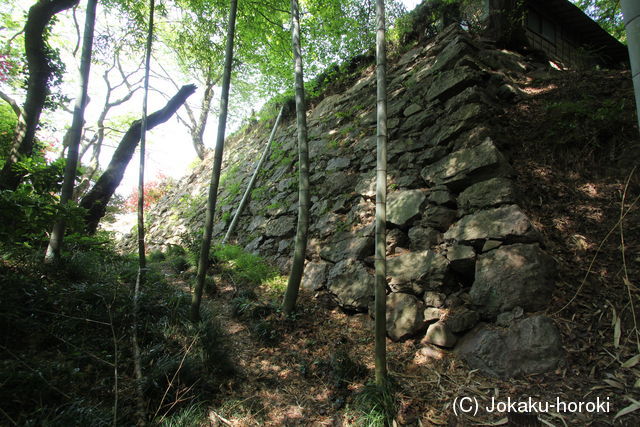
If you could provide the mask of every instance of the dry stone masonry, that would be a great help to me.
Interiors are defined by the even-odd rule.
[[[453,349],[473,368],[500,377],[537,373],[555,368],[563,360],[560,335],[552,320],[535,312],[544,310],[554,288],[555,270],[553,259],[545,253],[541,236],[519,206],[513,182],[514,171],[494,141],[489,120],[502,103],[512,101],[519,94],[508,78],[526,70],[527,65],[518,54],[491,49],[457,27],[449,27],[426,46],[415,46],[389,67],[389,174],[387,264],[389,290],[387,317],[388,336],[393,340],[417,339],[423,347],[418,353],[423,356],[433,353],[428,346]],[[367,312],[372,305],[374,288],[373,268],[375,196],[375,76],[370,66],[349,89],[325,97],[308,115],[312,195],[310,238],[303,286],[315,292],[328,292],[347,311]],[[270,258],[286,272],[290,262],[297,207],[296,147],[294,123],[280,127],[278,139],[238,230],[237,242],[249,250]],[[184,243],[189,230],[200,231],[210,170],[206,160],[179,184],[177,191],[156,205],[149,238],[158,245]],[[217,235],[223,235],[231,210],[239,203],[239,189],[247,182],[251,167],[269,132],[264,122],[231,138],[221,188]]]

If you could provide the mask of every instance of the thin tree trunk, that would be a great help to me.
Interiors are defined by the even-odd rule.
[[[143,377],[141,365],[141,353],[137,337],[140,289],[145,283],[146,262],[145,245],[144,206],[144,185],[147,121],[147,109],[151,52],[154,27],[154,14],[155,0],[150,0],[149,20],[146,47],[142,115],[140,141],[140,152],[137,213],[138,219],[138,252],[139,258],[138,271],[134,290],[133,303],[133,317],[132,340],[134,368],[136,379],[138,425],[146,425],[146,407],[142,385]]]
[[[81,199],[80,206],[88,210],[85,219],[87,232],[95,233],[100,220],[105,214],[107,205],[121,181],[127,166],[135,151],[141,136],[141,120],[136,120],[131,125],[119,143],[106,170],[100,177],[90,191]],[[148,116],[147,129],[149,130],[167,121],[184,103],[188,97],[196,91],[196,85],[185,85],[167,103],[164,107]]]
[[[630,60],[637,108],[637,117],[640,128],[640,3],[636,0],[622,0],[621,4],[624,18]]]
[[[376,5],[377,25],[376,48],[377,65],[376,69],[377,77],[377,152],[376,185],[375,280],[375,384],[381,387],[385,384],[387,376],[386,355],[386,204],[387,182],[387,109],[386,84],[386,57],[385,34],[385,9],[384,0],[377,0]]]
[[[194,322],[198,322],[200,318],[200,307],[208,263],[212,237],[213,225],[222,161],[227,117],[233,54],[236,15],[237,11],[237,0],[231,0],[229,18],[222,86],[220,112],[213,168],[210,183],[203,235],[199,259],[196,283],[192,297],[190,318]]]
[[[260,159],[257,163],[253,174],[249,182],[234,216],[223,239],[222,244],[226,244],[233,232],[241,215],[249,200],[251,193],[263,164],[268,156],[269,151],[279,123],[284,110],[284,104],[280,110],[273,127],[270,135]]]
[[[15,190],[23,177],[14,171],[13,166],[22,156],[31,156],[33,151],[35,133],[44,104],[49,92],[48,82],[53,71],[49,60],[48,49],[44,34],[46,29],[54,15],[78,4],[79,0],[40,0],[29,9],[24,38],[27,66],[29,73],[27,88],[27,94],[23,110],[24,114],[20,116],[10,153],[0,173],[0,189],[8,189]]]
[[[309,164],[307,134],[306,109],[300,35],[299,0],[291,0],[292,26],[292,43],[295,68],[295,94],[299,159],[299,203],[297,228],[295,240],[294,257],[286,291],[283,302],[283,310],[286,315],[290,315],[295,309],[300,283],[303,275],[308,234],[310,197],[309,186]]]
[[[88,0],[85,18],[85,24],[81,57],[80,74],[81,81],[79,95],[75,103],[72,124],[69,132],[67,158],[60,198],[60,205],[61,211],[52,231],[44,262],[49,264],[59,262],[61,247],[66,227],[64,210],[73,199],[74,186],[77,173],[79,147],[84,123],[84,114],[87,103],[87,95],[91,63],[92,52],[95,23],[97,0]]]

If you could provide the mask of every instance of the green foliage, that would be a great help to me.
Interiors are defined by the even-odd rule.
[[[0,396],[3,401],[3,410],[20,425],[112,425],[114,392],[113,364],[117,363],[119,369],[118,388],[118,426],[135,424],[135,385],[131,376],[127,374],[132,364],[129,342],[132,322],[132,286],[137,272],[137,259],[116,254],[104,241],[104,236],[90,238],[77,236],[67,239],[61,265],[55,270],[46,269],[40,265],[41,251],[33,252],[35,262],[10,265],[0,261],[0,286],[3,290],[3,297],[0,301],[0,332],[11,348],[0,347],[0,375],[3,379]],[[200,418],[196,413],[202,402],[208,402],[223,382],[235,374],[235,368],[229,356],[227,339],[209,311],[203,310],[203,322],[196,327],[189,321],[190,295],[166,283],[163,274],[150,263],[146,285],[142,287],[138,328],[145,381],[143,388],[152,413],[159,407],[157,423],[168,425],[191,425]]]
[[[277,271],[258,256],[247,252],[238,246],[230,245],[215,245],[211,251],[211,256],[221,271],[231,275],[236,281],[252,285],[259,285],[277,276]]]
[[[393,387],[390,382],[380,387],[374,384],[368,384],[361,392],[357,394],[354,400],[354,408],[357,414],[356,425],[361,426],[388,426],[392,425],[397,409],[397,403]]]
[[[165,418],[160,421],[160,426],[165,427],[188,427],[206,425],[208,424],[208,416],[206,407],[199,403],[189,406],[182,410],[173,414],[169,417]]]
[[[626,36],[620,0],[572,0],[570,1],[580,8],[589,16],[597,22],[603,28],[613,36],[623,43],[626,42]]]
[[[4,159],[8,156],[14,134],[14,130],[17,122],[15,114],[11,107],[3,101],[0,101],[0,168],[4,163]]]

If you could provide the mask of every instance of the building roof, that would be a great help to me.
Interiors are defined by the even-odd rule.
[[[528,3],[532,8],[546,12],[553,11],[553,15],[567,30],[572,32],[579,40],[582,45],[597,50],[599,55],[607,62],[613,64],[624,62],[628,62],[628,51],[626,46],[611,35],[575,5],[566,0],[529,0]]]

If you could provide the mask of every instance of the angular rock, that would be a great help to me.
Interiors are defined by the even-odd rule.
[[[429,323],[431,322],[440,320],[441,316],[442,313],[440,309],[433,307],[427,307],[424,311],[424,318],[425,322]]]
[[[420,137],[420,141],[424,144],[429,145],[444,145],[454,138],[458,136],[463,132],[479,122],[482,116],[486,113],[487,107],[476,104],[467,104],[458,109],[455,115],[449,116],[445,119],[437,122],[434,126],[430,126],[424,131]]]
[[[411,219],[420,213],[422,204],[426,198],[426,196],[424,192],[420,190],[405,190],[403,191],[396,191],[390,194],[387,203],[387,221],[393,224],[400,226],[404,225]]]
[[[267,222],[265,231],[265,235],[269,237],[287,237],[292,235],[295,228],[295,221],[293,218],[286,216],[282,216],[271,220]]]
[[[475,279],[469,294],[472,303],[485,318],[495,318],[499,313],[511,310],[518,306],[528,311],[535,311],[544,309],[549,302],[554,285],[556,272],[555,261],[536,244],[515,244],[499,248],[479,256],[476,264]]]
[[[449,312],[444,320],[444,322],[451,331],[455,333],[459,333],[471,329],[479,322],[480,318],[479,314],[476,311],[470,310],[464,307],[457,307],[449,311]]]
[[[482,247],[481,252],[484,253],[490,251],[499,247],[502,245],[502,242],[497,240],[487,240]]]
[[[421,341],[422,344],[433,344],[442,347],[450,348],[454,346],[457,342],[457,338],[451,331],[444,322],[438,320],[438,322],[431,324],[428,328],[424,338]]]
[[[466,67],[461,67],[450,71],[446,71],[437,76],[427,92],[426,99],[428,101],[435,99],[445,100],[457,94],[466,88],[474,85],[479,82],[479,74],[476,72]]]
[[[428,250],[427,251],[407,253],[399,256],[387,259],[387,274],[389,277],[389,284],[393,290],[409,290],[418,293],[426,287],[439,287],[448,279],[448,261],[442,256],[432,251]]]
[[[457,211],[441,206],[430,205],[424,210],[421,225],[425,227],[431,227],[441,231],[446,231],[456,219],[457,215]]]
[[[397,341],[408,338],[423,330],[425,326],[424,315],[424,304],[412,295],[401,293],[391,293],[387,298],[386,327],[387,333],[392,340]]]
[[[442,233],[437,230],[433,228],[427,227],[416,226],[411,228],[408,232],[408,236],[411,243],[411,247],[416,250],[422,250],[429,249],[433,246],[439,244],[442,240]]]
[[[561,336],[556,326],[549,318],[542,316],[534,316],[522,320],[507,329],[495,329],[485,325],[481,325],[465,335],[455,350],[468,364],[471,369],[478,369],[485,374],[504,379],[527,375],[544,373],[555,368],[562,362],[564,353],[562,347]]]
[[[375,281],[373,277],[360,262],[351,259],[347,259],[334,265],[329,272],[327,283],[327,287],[330,292],[335,295],[339,305],[346,309],[361,311],[366,311],[374,296],[374,287]]]
[[[320,251],[320,255],[322,258],[335,263],[349,258],[354,259],[363,259],[373,254],[374,244],[374,238],[366,236],[360,236],[354,233],[344,232],[333,235],[331,238]]]
[[[484,142],[475,147],[458,150],[435,163],[424,168],[421,172],[422,178],[429,184],[443,184],[455,191],[460,191],[478,180],[510,175],[514,172],[491,140],[487,138]]]
[[[335,170],[339,170],[347,168],[350,165],[351,161],[349,158],[345,157],[338,157],[336,158],[332,158],[328,163],[326,167],[326,170],[330,171]]]
[[[447,250],[446,256],[449,261],[452,270],[467,278],[473,278],[475,270],[476,255],[472,247],[464,245],[454,245]]]
[[[470,244],[480,240],[495,240],[506,241],[535,242],[540,240],[540,235],[534,228],[529,219],[517,205],[509,205],[501,207],[477,212],[477,213],[465,216],[449,229],[444,236],[445,240],[454,240],[460,243],[466,244]]]
[[[502,205],[516,203],[515,191],[512,180],[505,178],[499,177],[494,178],[471,185],[458,196],[458,205],[465,213],[472,212],[477,210],[495,207]]]
[[[437,55],[436,60],[432,66],[430,71],[435,72],[446,69],[451,68],[463,55],[472,51],[472,47],[461,38],[457,37],[451,42]]]
[[[322,261],[317,262],[309,262],[305,265],[304,274],[301,284],[302,284],[303,288],[308,289],[315,291],[323,287],[327,280],[327,273],[332,264]]]
[[[456,206],[456,199],[446,186],[437,186],[429,191],[428,196],[428,200],[434,204],[448,207],[455,208]]]
[[[403,115],[406,117],[408,117],[422,110],[422,107],[419,105],[414,103],[414,104],[409,105],[405,110],[404,108]]]
[[[446,294],[433,291],[426,291],[423,298],[426,306],[430,307],[434,307],[438,308],[443,307],[446,299]]]

